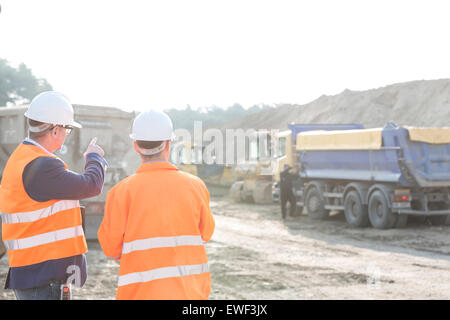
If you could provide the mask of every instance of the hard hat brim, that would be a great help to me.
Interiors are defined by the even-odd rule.
[[[77,128],[82,128],[82,125],[74,121],[73,121],[71,125]]]
[[[141,138],[141,139],[134,134],[133,133],[128,136],[133,140],[150,141],[164,141],[168,140],[172,141],[174,140],[176,136],[175,133],[172,132],[172,133],[171,137],[167,139],[155,140],[148,140]]]
[[[28,109],[23,115],[29,119],[42,122],[45,123],[54,123],[52,122],[29,114]],[[66,124],[78,128],[82,128],[82,126],[81,124],[74,121],[70,122],[72,123]]]

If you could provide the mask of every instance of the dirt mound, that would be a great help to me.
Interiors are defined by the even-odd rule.
[[[389,121],[393,121],[401,125],[426,126],[449,126],[450,112],[450,79],[442,79],[438,80],[422,80],[395,84],[365,91],[352,91],[347,89],[338,95],[330,96],[324,95],[306,105],[281,105],[274,109],[267,110],[225,123],[220,128],[287,129],[287,124],[292,122],[297,123],[362,123],[366,128],[377,127],[382,127]]]

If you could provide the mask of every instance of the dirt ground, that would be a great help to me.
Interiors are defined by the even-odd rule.
[[[212,240],[206,245],[212,278],[212,288],[210,299],[402,299],[450,299],[450,226],[432,226],[423,222],[411,221],[405,229],[382,230],[368,229],[354,229],[347,226],[343,214],[333,214],[328,221],[313,221],[305,214],[282,221],[278,205],[237,204],[226,198],[213,198],[210,203],[217,224]],[[89,276],[84,288],[74,290],[74,299],[114,299],[117,280],[118,264],[106,258],[102,253],[98,243],[90,241],[87,256]],[[8,268],[7,260],[5,256],[0,262],[0,282],[3,286]],[[0,299],[14,299],[13,291],[0,289]]]

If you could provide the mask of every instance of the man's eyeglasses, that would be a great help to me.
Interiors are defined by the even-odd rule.
[[[59,126],[65,129],[66,129],[66,132],[68,136],[72,131],[73,129],[73,127],[69,125],[63,125],[65,126],[60,125],[57,125],[53,126],[46,130],[51,130],[56,127]]]
[[[61,126],[66,129],[66,132],[68,135],[72,132],[73,128],[73,127],[68,125],[64,125],[66,126]]]

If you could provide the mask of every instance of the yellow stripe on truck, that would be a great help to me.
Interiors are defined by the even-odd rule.
[[[413,127],[405,126],[409,133],[410,139],[411,141],[415,141],[428,143],[435,144],[443,144],[450,143],[450,127],[434,128]]]
[[[372,129],[339,130],[326,131],[328,130],[322,130],[301,132],[297,135],[296,150],[374,150],[379,150],[382,146],[382,128],[376,128]]]

